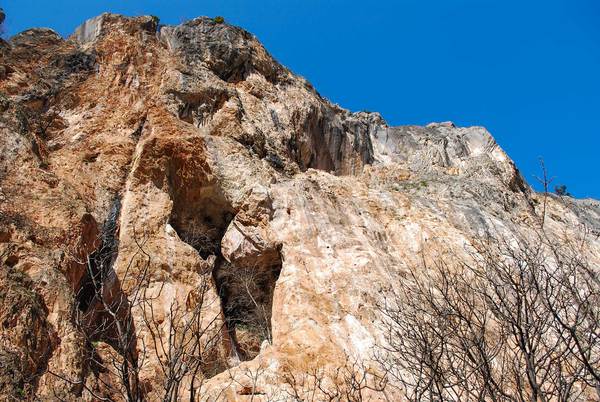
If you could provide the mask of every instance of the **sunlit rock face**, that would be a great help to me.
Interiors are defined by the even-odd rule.
[[[168,339],[170,329],[192,317],[201,292],[203,339],[212,339],[214,360],[201,366],[194,383],[189,372],[182,378],[179,396],[187,399],[192,388],[196,399],[249,400],[248,386],[265,398],[284,386],[282,373],[303,373],[309,366],[342,367],[350,360],[370,367],[375,347],[385,340],[378,306],[389,287],[441,246],[461,252],[471,241],[491,233],[508,233],[536,222],[544,204],[547,228],[551,233],[576,232],[582,225],[591,231],[592,259],[600,254],[600,207],[597,201],[550,197],[545,201],[526,184],[515,165],[483,127],[461,128],[448,123],[390,128],[378,113],[349,112],[323,98],[308,82],[279,64],[250,32],[202,16],[177,26],[160,26],[154,17],[130,18],[106,13],[82,24],[68,40],[47,29],[32,29],[0,44],[0,253],[4,272],[0,280],[10,292],[0,294],[0,317],[8,317],[1,330],[0,388],[7,396],[90,401],[100,394],[119,381],[92,362],[118,355],[136,361],[140,395],[149,400],[162,399],[165,355],[152,342]],[[110,319],[132,332],[125,345],[119,344],[118,329]],[[10,306],[14,306],[32,319],[18,319]],[[106,312],[105,303],[116,305],[114,317]],[[264,321],[259,331],[249,321]],[[260,372],[260,378],[252,383],[252,372]],[[375,390],[370,397],[384,400]]]

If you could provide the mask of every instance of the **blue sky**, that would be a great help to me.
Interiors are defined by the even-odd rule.
[[[429,122],[451,120],[460,126],[484,125],[515,161],[528,182],[535,186],[534,175],[539,173],[538,158],[543,157],[555,184],[566,184],[570,192],[579,197],[600,198],[600,56],[600,0],[375,0],[124,0],[118,1],[0,0],[7,15],[6,28],[8,37],[29,27],[48,26],[66,36],[83,20],[106,11],[130,15],[153,14],[160,17],[162,23],[175,24],[199,15],[223,15],[229,23],[241,26],[255,34],[278,60],[311,81],[321,94],[348,109],[379,111],[390,124],[425,124]]]

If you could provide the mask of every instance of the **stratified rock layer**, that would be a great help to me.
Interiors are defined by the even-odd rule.
[[[323,99],[307,81],[278,64],[252,35],[242,29],[201,17],[176,26],[159,27],[153,17],[128,18],[105,13],[83,24],[67,41],[49,29],[30,29],[0,45],[0,255],[2,259],[0,391],[18,397],[93,399],[81,382],[95,373],[89,362],[90,340],[119,348],[99,327],[101,302],[92,282],[91,266],[112,272],[102,291],[110,299],[129,298],[119,315],[135,324],[136,338],[127,352],[138,357],[153,335],[143,324],[144,307],[130,301],[141,280],[161,325],[169,325],[168,305],[190,305],[202,283],[211,282],[204,320],[224,329],[222,338],[229,367],[207,372],[203,392],[232,400],[243,400],[247,370],[262,370],[261,390],[276,389],[281,368],[300,372],[315,362],[339,368],[349,357],[367,363],[383,336],[376,306],[386,289],[438,244],[460,250],[472,240],[491,232],[509,233],[538,219],[542,197],[531,190],[513,163],[483,127],[459,128],[450,123],[390,128],[377,113],[351,113]],[[592,257],[599,259],[600,207],[597,201],[548,197],[546,227],[554,233],[574,231],[583,225],[592,231]],[[232,303],[242,285],[232,280],[241,269],[253,269],[264,290],[258,299],[270,316],[266,343],[241,330],[242,308]],[[157,398],[161,376],[156,355],[148,351],[138,374],[148,399]],[[77,311],[90,314],[82,326]]]

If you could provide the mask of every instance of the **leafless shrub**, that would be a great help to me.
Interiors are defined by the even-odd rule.
[[[227,320],[227,326],[235,336],[235,342],[239,342],[243,360],[250,359],[257,355],[263,342],[272,343],[271,321],[272,299],[273,287],[276,279],[271,271],[263,269],[258,266],[235,266],[224,260],[219,271],[218,285],[220,289],[224,312]]]
[[[219,315],[206,315],[206,308],[216,300],[210,298],[211,283],[207,275],[203,280],[195,290],[193,300],[188,300],[190,306],[183,306],[176,300],[171,301],[166,319],[166,327],[156,315],[155,310],[154,298],[144,296],[141,303],[142,309],[142,318],[146,328],[150,334],[150,345],[143,345],[143,348],[150,348],[158,358],[158,365],[162,373],[164,394],[163,401],[177,401],[183,398],[182,392],[186,392],[186,396],[190,401],[194,401],[201,388],[205,370],[216,363],[213,359],[219,359],[213,352],[219,348],[220,332]],[[187,390],[181,388],[187,381]]]
[[[280,377],[283,393],[287,396],[287,400],[306,402],[327,401],[331,402],[338,401],[360,402],[370,400],[370,393],[384,393],[387,386],[387,378],[378,374],[367,367],[363,361],[347,356],[341,365],[334,367],[323,364],[313,364],[300,371],[284,367]]]
[[[592,386],[598,394],[599,330],[600,287],[598,280],[598,268],[587,266],[584,238],[567,243],[554,241],[539,231],[535,239],[519,236],[509,239],[499,236],[474,244],[475,252],[465,258],[453,254],[428,263],[423,259],[423,267],[411,269],[406,280],[395,283],[379,309],[385,318],[386,344],[380,347],[378,359],[388,375],[402,385],[409,400],[451,401],[478,400],[507,401],[569,401],[584,397]]]
[[[205,257],[209,255],[214,255],[218,254],[220,246],[220,239],[218,231],[216,228],[207,229],[199,226],[193,226],[186,231],[181,231],[181,240],[188,244],[198,251],[201,256]]]
[[[220,347],[221,324],[218,314],[206,314],[216,298],[211,298],[212,279],[209,272],[201,275],[201,281],[184,304],[173,298],[166,308],[161,305],[161,314],[156,310],[158,301],[163,291],[163,287],[153,294],[149,292],[149,273],[151,257],[145,250],[144,242],[136,238],[137,250],[118,278],[112,267],[115,256],[104,237],[100,251],[105,247],[110,251],[89,257],[86,265],[88,270],[87,277],[92,286],[83,286],[78,297],[80,304],[74,315],[75,323],[85,337],[89,352],[87,363],[93,377],[73,379],[58,373],[50,373],[68,383],[81,385],[85,394],[96,400],[123,401],[145,401],[146,390],[139,380],[140,369],[151,356],[160,373],[161,391],[153,390],[164,401],[195,400],[201,391],[206,371],[216,364],[215,359],[220,359],[220,354],[214,351]],[[133,320],[132,309],[139,311],[138,328]],[[128,284],[127,293],[122,290],[121,282]],[[60,392],[54,392],[59,399]]]

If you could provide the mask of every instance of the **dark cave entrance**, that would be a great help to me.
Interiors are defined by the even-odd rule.
[[[235,216],[235,211],[216,185],[202,186],[190,186],[174,195],[173,209],[169,222],[182,240],[197,250],[200,256],[205,260],[212,256],[216,257],[212,275],[216,291],[220,299],[225,327],[223,331],[223,341],[228,359],[250,360],[259,353],[261,344],[266,340],[272,343],[271,319],[273,291],[281,269],[281,258],[279,249],[270,249],[262,252],[250,261],[230,263],[221,253],[221,240]],[[211,374],[216,374],[228,368],[224,366],[219,369],[213,369]]]
[[[181,192],[184,197],[175,197],[172,214],[169,222],[182,240],[197,250],[201,257],[206,260],[211,255],[220,256],[221,240],[229,224],[233,219],[235,212],[229,203],[216,186],[205,186],[194,192],[188,191]]]
[[[232,340],[236,344],[240,360],[250,360],[260,353],[260,347],[265,340],[272,344],[272,332],[271,321],[273,297],[273,292],[281,270],[281,258],[278,251],[272,260],[266,260],[256,264],[231,263],[221,257],[220,263],[214,271],[213,276],[220,297],[228,331]]]

